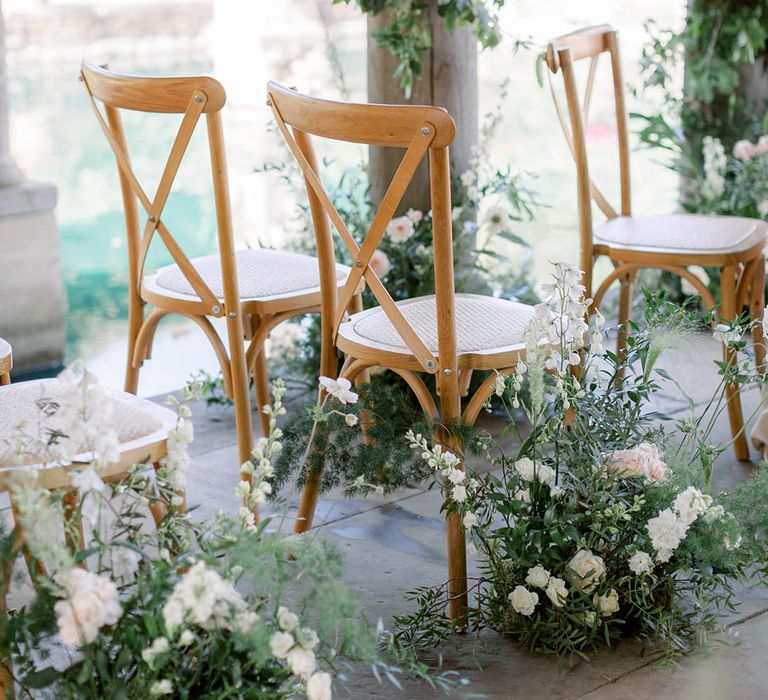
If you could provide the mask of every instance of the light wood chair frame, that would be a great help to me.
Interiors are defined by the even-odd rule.
[[[449,152],[456,126],[447,111],[439,107],[348,104],[316,99],[270,82],[266,91],[277,125],[304,174],[317,242],[322,293],[322,331],[321,374],[331,377],[337,376],[337,350],[347,357],[338,375],[353,380],[372,367],[383,367],[401,376],[414,393],[427,417],[443,425],[434,438],[461,457],[465,449],[461,438],[452,427],[459,422],[472,426],[495,387],[496,372],[492,372],[462,409],[461,395],[466,395],[473,369],[495,370],[510,375],[525,354],[523,344],[508,347],[493,355],[457,353]],[[418,167],[426,157],[429,163],[435,267],[434,275],[437,321],[438,353],[432,353],[404,316],[369,263]],[[322,185],[311,136],[337,141],[405,149],[405,154],[371,222],[370,227],[358,245]],[[352,306],[355,286],[363,279],[410,352],[397,353],[374,345],[358,345],[338,335],[347,314],[360,311]],[[457,512],[448,513],[447,519],[449,593],[451,615],[456,621],[465,619],[467,600],[465,535]],[[333,258],[332,224],[354,260],[352,273],[338,296],[331,281]],[[321,474],[307,474],[295,529],[302,533],[311,527],[318,496]],[[436,403],[420,374],[434,375],[440,407]]]
[[[129,291],[129,333],[125,391],[136,393],[140,367],[151,355],[153,340],[159,321],[171,313],[183,315],[197,324],[213,347],[222,371],[225,393],[233,400],[241,465],[251,456],[253,438],[248,380],[251,370],[263,435],[269,431],[269,416],[261,409],[270,403],[270,389],[264,344],[276,326],[292,317],[320,311],[321,295],[319,289],[276,295],[262,299],[240,299],[221,112],[226,102],[224,87],[211,77],[157,78],[118,74],[83,61],[81,75],[96,117],[114,154],[119,172],[128,241]],[[224,297],[223,304],[203,280],[163,221],[162,216],[173,182],[199,120],[204,115],[206,120],[215,202],[218,250],[221,263]],[[172,146],[155,195],[151,199],[142,188],[131,166],[126,137],[120,113],[123,109],[136,111],[183,114],[182,122]],[[161,293],[145,282],[144,267],[149,247],[156,233],[200,300],[165,290]],[[211,322],[211,318],[226,318],[228,349],[222,341]],[[147,214],[142,232],[137,199]],[[147,303],[156,308],[148,314],[144,314]],[[96,99],[103,104],[104,113],[99,109]]]
[[[592,310],[598,308],[610,286],[616,281],[620,282],[619,325],[625,327],[631,317],[632,287],[640,269],[663,269],[686,280],[698,291],[706,308],[715,309],[720,319],[735,319],[746,305],[753,320],[761,320],[764,307],[765,263],[762,242],[744,251],[711,254],[665,253],[626,249],[593,243],[592,201],[609,220],[622,216],[632,217],[629,136],[617,32],[608,24],[578,30],[551,40],[546,50],[545,59],[551,74],[562,73],[567,107],[566,119],[553,86],[552,94],[559,121],[576,164],[579,232],[580,236],[580,266],[583,271],[587,297],[593,297]],[[585,133],[599,57],[606,52],[610,58],[618,143],[620,190],[620,206],[618,212],[590,178]],[[746,461],[749,455],[738,384],[732,383],[726,387],[727,406],[735,453],[739,460]],[[722,302],[718,310],[713,296],[705,284],[686,268],[695,265],[721,268]],[[599,256],[607,256],[615,267],[592,295],[594,266]],[[765,347],[761,322],[753,323],[754,351],[758,368],[764,369]],[[591,59],[582,101],[579,96],[574,70],[575,63],[586,58]],[[724,359],[729,362],[736,361],[733,352],[723,346]],[[618,347],[620,353],[626,346],[626,335],[620,332]]]
[[[68,527],[65,531],[66,544],[73,550],[83,545],[84,537],[81,520],[74,517],[81,497],[73,481],[73,471],[91,462],[91,454],[84,453],[76,456],[71,463],[27,464],[21,466],[0,464],[0,493],[11,491],[13,480],[22,470],[34,473],[38,487],[51,491],[64,492],[63,505]],[[122,443],[119,447],[119,461],[100,469],[100,475],[105,482],[114,483],[124,479],[135,464],[153,464],[156,470],[167,453],[167,434],[176,424],[176,416],[171,411],[126,393],[114,391],[114,395],[123,401],[140,403],[142,412],[150,411],[160,425],[155,431],[140,438]],[[24,554],[30,574],[46,575],[40,563],[33,560],[24,546],[26,533],[18,520],[14,503],[11,497],[11,509],[14,516],[14,524],[11,534],[11,556],[3,562],[0,571],[0,616],[7,615],[7,595],[16,558],[20,552]],[[0,700],[12,700],[15,696],[11,659],[0,656]],[[150,501],[149,509],[156,525],[160,524],[167,514],[165,507],[158,502]]]

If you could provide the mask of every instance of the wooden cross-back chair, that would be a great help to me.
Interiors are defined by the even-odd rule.
[[[64,533],[67,545],[74,549],[82,549],[84,542],[82,524],[78,512],[80,496],[73,482],[75,471],[91,461],[88,454],[77,455],[72,463],[62,462],[39,444],[27,446],[20,454],[15,447],[18,426],[39,426],[40,431],[56,429],[55,410],[41,419],[41,399],[54,407],[61,393],[56,379],[27,381],[11,384],[9,378],[0,385],[0,494],[11,491],[13,479],[21,468],[35,473],[38,487],[53,491],[64,492],[63,503],[67,526]],[[158,467],[167,452],[167,433],[176,426],[177,417],[173,412],[154,403],[123,392],[111,391],[108,399],[112,405],[113,426],[118,435],[119,444],[117,461],[100,469],[100,475],[105,482],[113,483],[124,479],[133,465],[145,463]],[[10,502],[14,521],[11,537],[11,550],[0,564],[0,636],[4,633],[7,611],[6,598],[15,561],[21,551],[24,555],[30,575],[43,576],[47,574],[39,562],[33,560],[24,546],[26,534],[18,519],[13,498]],[[10,700],[14,695],[11,660],[0,655],[0,700]],[[167,511],[160,502],[153,499],[149,505],[154,522],[159,525]],[[10,358],[11,346],[0,337],[0,363],[5,347]]]
[[[587,28],[552,39],[548,45],[545,56],[550,73],[562,73],[567,107],[567,117],[552,85],[552,94],[559,120],[576,164],[581,268],[585,271],[586,296],[593,296],[593,267],[598,256],[607,256],[615,267],[594,292],[593,309],[598,307],[609,287],[616,281],[620,282],[619,323],[625,328],[631,314],[632,286],[640,269],[648,268],[666,270],[690,282],[710,310],[716,307],[715,299],[705,284],[687,268],[692,265],[720,268],[722,300],[718,312],[721,319],[734,320],[746,305],[753,320],[762,318],[764,304],[765,264],[763,251],[768,227],[760,220],[738,217],[693,215],[684,213],[637,216],[632,213],[629,138],[617,34],[611,26],[603,25]],[[616,210],[590,178],[585,133],[598,62],[602,54],[608,54],[611,67],[619,155],[620,205]],[[730,383],[726,389],[729,418],[737,459],[748,460],[749,456],[738,385]],[[754,351],[758,368],[764,367],[765,349],[762,326],[760,322],[753,324]],[[591,59],[582,100],[579,95],[574,66],[583,59]],[[593,226],[592,200],[608,220]],[[619,352],[626,346],[626,336],[619,332]],[[733,353],[724,346],[725,361],[735,361]]]
[[[256,398],[264,434],[269,430],[269,417],[261,409],[270,402],[264,343],[271,331],[281,322],[296,315],[319,311],[321,293],[316,258],[284,251],[266,249],[235,251],[221,113],[227,99],[222,85],[210,77],[167,78],[126,76],[83,62],[82,75],[93,109],[116,159],[122,191],[128,240],[129,276],[129,343],[125,390],[136,393],[140,365],[150,356],[153,337],[160,319],[173,312],[195,320],[213,346],[222,370],[226,394],[234,401],[240,464],[251,456],[252,430],[248,384],[249,372],[253,371]],[[162,219],[173,183],[195,128],[203,115],[207,126],[216,214],[218,254],[190,260]],[[150,197],[140,184],[131,166],[120,110],[184,115],[154,196]],[[143,270],[150,244],[158,236],[176,262],[148,276]],[[210,317],[227,319],[228,352],[213,326]],[[338,286],[343,285],[350,270],[338,264],[329,271]],[[140,226],[138,202],[147,214],[144,226]],[[157,308],[144,318],[147,303]],[[103,104],[103,115],[96,100]],[[244,340],[250,341],[245,351]]]
[[[322,374],[335,377],[337,349],[346,356],[340,375],[351,380],[370,367],[381,367],[399,374],[413,390],[426,415],[444,426],[437,438],[458,455],[463,455],[463,443],[451,427],[457,422],[472,425],[495,386],[496,371],[509,374],[524,355],[523,331],[533,315],[533,307],[492,297],[455,293],[454,278],[449,157],[449,147],[455,136],[455,124],[447,111],[439,107],[350,104],[319,100],[269,82],[268,100],[279,128],[305,177],[321,265],[322,309]],[[427,157],[429,163],[435,269],[434,274],[435,294],[395,302],[369,263],[420,163]],[[355,240],[323,187],[310,136],[331,140],[406,149],[402,160],[361,243]],[[447,516],[449,585],[452,617],[463,620],[467,600],[465,539],[457,513]],[[331,223],[354,260],[351,273],[337,299],[334,286],[329,283],[333,249]],[[295,530],[302,532],[311,526],[318,495],[320,474],[307,475]],[[380,305],[357,314],[351,306],[356,285],[363,279]],[[462,411],[461,399],[473,370],[493,370]],[[440,411],[420,374],[434,375],[440,406]]]

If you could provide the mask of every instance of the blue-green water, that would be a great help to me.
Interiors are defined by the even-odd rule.
[[[53,71],[50,66],[10,64],[9,91],[11,104],[12,144],[22,168],[29,178],[54,183],[58,189],[57,219],[60,227],[61,263],[67,302],[66,318],[67,358],[94,354],[112,340],[124,337],[127,317],[127,292],[128,284],[125,228],[117,169],[114,158],[89,103],[83,84],[77,80],[78,65],[64,65]],[[163,220],[190,257],[215,251],[215,220],[210,188],[210,171],[204,121],[200,122],[163,214]],[[123,113],[134,170],[148,195],[152,198],[181,118],[175,115],[151,115]],[[138,74],[191,74],[208,71],[210,67],[195,61],[175,59],[169,62],[133,67]],[[147,272],[173,261],[157,236],[147,261]],[[126,66],[126,61],[115,60],[114,65]]]

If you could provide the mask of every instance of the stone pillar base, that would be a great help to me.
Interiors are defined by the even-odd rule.
[[[61,271],[59,231],[54,215],[57,193],[54,185],[25,181],[17,185],[0,188],[0,335],[13,345],[14,371],[21,372],[58,366],[63,362],[65,342],[64,315],[64,296]]]

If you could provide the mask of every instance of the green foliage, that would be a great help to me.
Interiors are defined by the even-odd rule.
[[[578,368],[562,361],[563,354],[544,349],[527,330],[527,369],[498,384],[497,394],[508,412],[510,429],[517,431],[518,405],[532,422],[512,454],[487,435],[488,459],[496,469],[487,475],[472,474],[457,498],[451,461],[432,453],[423,455],[443,478],[447,509],[458,509],[478,553],[480,576],[471,583],[470,630],[488,627],[512,636],[531,651],[556,654],[564,660],[607,645],[626,635],[660,642],[670,658],[705,642],[718,627],[721,612],[733,608],[735,587],[756,570],[764,575],[768,562],[764,500],[768,495],[767,468],[731,494],[712,491],[715,461],[731,444],[713,445],[710,436],[716,421],[724,414],[724,385],[732,382],[763,385],[764,379],[745,362],[718,365],[722,379],[711,401],[700,408],[690,401],[691,414],[670,427],[670,419],[654,410],[652,402],[663,381],[675,381],[657,363],[664,350],[680,343],[700,320],[660,296],[648,295],[645,329],[632,325],[625,355],[584,347]],[[410,594],[417,612],[397,618],[402,641],[415,647],[437,644],[454,631],[446,615],[449,591],[445,585],[419,589]],[[734,352],[748,353],[743,328],[723,331]],[[555,311],[554,328],[567,328],[568,294],[562,312]],[[587,558],[587,568],[577,568],[578,556]],[[600,332],[590,331],[593,345],[601,340]],[[556,292],[549,305],[558,309],[560,298]]]
[[[422,73],[421,60],[432,45],[432,37],[429,20],[429,5],[422,0],[333,0],[334,4],[343,2],[349,4],[355,2],[364,14],[375,16],[383,12],[388,13],[389,25],[373,31],[372,36],[378,45],[389,50],[398,60],[398,66],[393,77],[398,79],[406,97],[410,96],[413,87],[414,77]],[[477,38],[483,48],[493,48],[502,40],[495,12],[505,4],[505,0],[437,0],[437,14],[443,18],[451,31],[457,26],[473,24]]]
[[[326,490],[342,484],[352,493],[378,487],[385,491],[401,487],[415,487],[430,473],[409,447],[404,438],[406,431],[415,426],[427,433],[431,433],[431,426],[425,419],[423,413],[407,391],[398,384],[384,381],[381,376],[373,376],[370,384],[359,387],[359,402],[353,406],[344,406],[344,413],[356,415],[359,420],[367,412],[372,422],[368,429],[370,444],[361,442],[359,430],[351,430],[341,412],[327,414],[314,432],[312,428],[318,415],[317,407],[309,406],[295,412],[284,427],[284,447],[276,462],[274,482],[278,488],[295,477],[301,486],[308,475],[322,470],[321,490]]]

